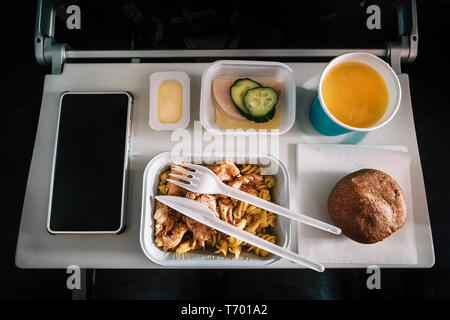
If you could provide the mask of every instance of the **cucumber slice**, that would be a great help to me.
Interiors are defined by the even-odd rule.
[[[278,94],[273,88],[269,87],[259,87],[248,90],[244,97],[244,104],[248,111],[251,119],[256,122],[266,122],[272,119],[275,113],[276,106],[278,102]]]
[[[247,78],[242,78],[237,80],[236,80],[230,88],[230,94],[233,102],[240,112],[245,116],[249,115],[249,112],[244,103],[243,99],[248,90],[258,87],[262,87],[259,83],[251,79]]]

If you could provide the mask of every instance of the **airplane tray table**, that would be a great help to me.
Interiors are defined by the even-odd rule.
[[[177,70],[186,72],[191,80],[191,120],[188,130],[193,133],[194,125],[200,126],[199,117],[200,90],[202,73],[210,65],[203,63],[148,63],[72,64],[65,64],[63,73],[58,75],[46,75],[40,117],[25,197],[16,254],[16,265],[21,268],[66,268],[70,265],[76,265],[82,268],[165,268],[150,261],[142,251],[139,238],[140,229],[143,177],[145,167],[152,158],[162,152],[171,150],[178,142],[171,140],[172,131],[154,131],[148,126],[149,94],[149,77],[153,72]],[[126,218],[126,229],[118,235],[51,235],[46,228],[51,171],[60,94],[65,91],[129,91],[133,96],[132,125]],[[425,268],[434,265],[434,253],[425,190],[414,125],[410,95],[408,74],[399,74],[402,92],[402,102],[398,113],[389,124],[378,130],[367,134],[351,133],[335,137],[322,136],[314,130],[309,122],[308,111],[317,87],[319,76],[326,63],[286,63],[293,69],[296,83],[297,107],[296,120],[292,129],[280,137],[279,157],[286,165],[290,173],[291,197],[291,208],[296,208],[296,160],[297,144],[326,143],[377,145],[406,145],[411,161],[411,183],[414,212],[415,235],[417,246],[417,265],[379,265],[385,267]],[[305,268],[284,259],[280,260],[263,268]],[[364,266],[352,264],[324,264],[328,268],[353,268]],[[297,250],[297,235],[295,222],[292,229],[291,249]]]

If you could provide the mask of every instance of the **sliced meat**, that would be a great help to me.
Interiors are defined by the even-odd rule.
[[[245,218],[240,218],[235,221],[235,226],[240,229],[244,229],[246,225],[246,223],[247,223]]]
[[[204,247],[206,241],[210,239],[212,235],[217,232],[215,230],[201,223],[186,216],[183,216],[183,220],[186,224],[188,228],[193,234],[194,239],[197,240],[200,246]]]
[[[155,224],[155,229],[156,227],[155,234],[157,235],[162,232],[166,233],[170,231],[173,227],[177,219],[176,215],[173,214],[171,209],[169,208],[164,204],[158,201],[156,201],[155,214],[154,213]]]
[[[217,198],[215,195],[211,195],[203,194],[196,200],[203,204],[207,206],[214,214],[217,217],[219,217],[219,214],[217,210]]]
[[[196,200],[200,195],[199,193],[195,193],[190,191],[188,191],[185,196],[187,198],[191,200]]]
[[[187,192],[186,194],[186,198],[197,201],[205,205],[213,212],[216,217],[219,217],[219,214],[217,210],[217,198],[219,198],[215,195],[204,194],[200,194],[192,192]]]
[[[249,179],[246,178],[246,176],[240,176],[242,177],[237,177],[237,178],[229,182],[228,185],[236,189],[238,189],[240,190],[242,185],[245,185],[249,183],[250,182]]]
[[[185,223],[179,222],[173,227],[173,228],[170,232],[161,234],[156,237],[156,242],[158,246],[162,246],[164,251],[170,250],[171,249],[177,246],[181,241],[184,235],[188,230],[188,228]]]
[[[244,191],[251,194],[256,195],[258,194],[259,186],[261,186],[264,182],[263,178],[261,175],[249,174],[250,175],[246,175],[239,177],[235,178],[235,179],[227,184],[231,186],[231,187]]]
[[[167,186],[167,195],[179,196],[184,197],[187,191],[187,190],[174,184],[168,181]],[[172,166],[171,164],[171,168],[170,172],[173,173],[184,176],[189,176],[183,172],[177,171],[177,168],[181,168],[187,170],[184,168],[173,164]],[[183,180],[170,176],[170,180],[171,179],[178,181],[182,181]]]
[[[190,231],[192,231],[194,239],[196,239],[202,247],[204,246],[206,241],[210,239],[212,235],[217,232],[215,230],[207,226],[188,217],[183,216],[183,221],[185,221]],[[217,211],[217,198],[215,195],[201,194],[190,192],[186,192],[186,198],[197,201],[207,206],[213,213],[217,217],[219,217],[219,213]]]
[[[226,160],[219,164],[213,164],[208,167],[218,176],[221,181],[231,181],[236,177],[240,176],[240,171],[234,163],[230,161]]]
[[[245,227],[246,223],[246,219],[242,218],[235,218],[233,214],[233,203],[231,199],[220,199],[218,200],[218,204],[220,215],[220,219],[241,229]]]
[[[219,209],[220,213],[220,219],[224,221],[230,223],[232,220],[233,222],[233,207],[232,203],[230,199],[220,199],[218,202]]]
[[[212,94],[213,100],[220,109],[226,114],[234,118],[241,120],[247,120],[239,111],[234,104],[231,98],[230,91],[231,86],[235,81],[235,79],[217,78],[212,81]]]
[[[158,235],[162,230],[163,232],[163,228],[164,228],[162,224],[160,224],[156,223],[155,226],[155,235]]]
[[[174,184],[169,181],[168,183],[167,181],[167,195],[177,196],[181,196],[182,198],[186,192],[186,190]],[[179,179],[172,177],[169,178],[176,180],[180,180]]]

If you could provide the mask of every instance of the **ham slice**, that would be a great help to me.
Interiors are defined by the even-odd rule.
[[[213,99],[216,104],[223,112],[232,117],[241,120],[247,120],[239,111],[234,104],[231,98],[230,91],[230,87],[235,81],[235,79],[217,78],[212,81],[212,95]]]

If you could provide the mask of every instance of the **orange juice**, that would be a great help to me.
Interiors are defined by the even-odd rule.
[[[381,75],[373,68],[365,64],[358,62],[344,62],[333,67],[326,75],[321,85],[322,96],[326,107],[333,116],[340,121],[348,126],[360,128],[367,128],[377,123],[383,116],[387,109],[389,98],[389,94],[387,86]]]

